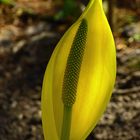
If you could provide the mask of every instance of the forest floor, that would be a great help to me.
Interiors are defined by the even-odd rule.
[[[32,15],[25,14],[21,16],[17,16],[21,11],[16,11],[17,14],[14,18],[12,15],[15,11],[13,10],[11,14],[10,13],[11,8],[0,7],[6,12],[0,16],[1,25],[0,30],[0,140],[43,140],[40,103],[41,97],[41,86],[46,66],[56,44],[69,25],[65,22],[55,22],[47,19],[42,16],[42,18]],[[117,9],[121,16],[116,20],[117,28],[114,32],[117,54],[117,72],[116,83],[111,100],[105,113],[98,124],[95,129],[87,139],[88,140],[140,140],[140,74],[140,28],[139,16],[133,11],[126,11],[123,9]]]

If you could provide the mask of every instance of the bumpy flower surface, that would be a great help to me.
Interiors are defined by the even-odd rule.
[[[72,107],[70,135],[70,140],[84,140],[89,134],[93,129],[99,120],[108,103],[111,96],[112,90],[114,85],[116,72],[116,60],[115,47],[113,37],[109,26],[102,8],[102,0],[91,0],[85,10],[81,16],[69,29],[64,35],[57,45],[52,55],[47,67],[44,78],[42,92],[42,112],[43,128],[45,140],[60,140],[62,128],[64,110],[64,106]]]

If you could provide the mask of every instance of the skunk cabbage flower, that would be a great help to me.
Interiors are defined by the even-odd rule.
[[[44,78],[42,92],[42,112],[43,128],[45,140],[84,140],[89,134],[93,129],[99,120],[108,103],[111,96],[112,90],[114,85],[116,72],[116,64],[115,47],[113,37],[111,31],[104,13],[101,0],[90,0],[89,4],[83,13],[80,17],[69,29],[64,35],[57,45],[52,55],[47,67]]]

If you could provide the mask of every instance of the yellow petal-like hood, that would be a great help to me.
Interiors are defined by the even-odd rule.
[[[81,16],[70,28],[64,35],[56,47],[52,55],[46,70],[43,83],[42,98],[42,113],[43,127],[45,138],[45,140],[60,140],[61,131],[63,119],[63,115],[64,105],[62,99],[62,91],[64,76],[68,58],[72,44],[82,19],[86,19],[88,28],[84,53],[82,60],[76,92],[76,100],[72,108],[72,115],[70,136],[70,140],[84,140],[89,134],[95,126],[100,118],[110,98],[114,84],[115,80],[116,70],[116,64],[115,47],[113,37],[109,26],[103,11],[102,4],[101,0],[91,0],[88,5],[84,12]]]

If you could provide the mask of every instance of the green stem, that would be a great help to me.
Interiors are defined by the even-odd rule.
[[[72,107],[69,107],[64,105],[64,111],[63,118],[63,122],[61,132],[61,139],[59,140],[70,140],[70,136],[71,122],[72,111]]]

